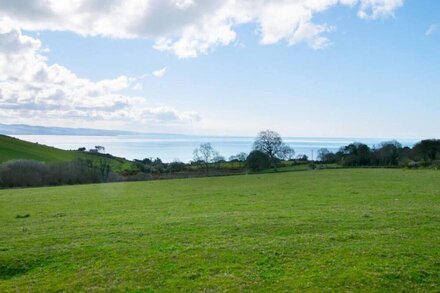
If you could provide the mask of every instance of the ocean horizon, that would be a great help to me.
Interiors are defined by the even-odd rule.
[[[173,134],[146,134],[144,135],[119,135],[97,136],[61,135],[10,135],[16,138],[27,141],[55,147],[66,150],[76,150],[82,147],[89,149],[93,148],[98,145],[105,147],[105,152],[118,157],[122,157],[131,160],[135,159],[154,158],[158,157],[165,162],[179,161],[187,163],[193,159],[193,150],[202,143],[211,143],[218,152],[227,159],[232,155],[242,152],[249,153],[252,149],[254,137],[240,136],[196,136]],[[385,141],[395,140],[394,139],[380,138],[330,138],[308,137],[284,137],[283,141],[295,150],[295,157],[299,155],[306,155],[311,159],[316,159],[317,151],[322,148],[326,148],[331,151],[335,152],[341,147],[354,142],[361,142],[373,147]],[[412,147],[419,140],[417,139],[395,139],[404,146]]]

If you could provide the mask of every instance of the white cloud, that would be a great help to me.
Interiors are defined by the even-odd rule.
[[[157,77],[158,78],[162,78],[164,75],[165,77],[165,75],[167,71],[167,67],[163,67],[163,68],[156,70],[152,72],[153,76]]]
[[[440,25],[438,24],[431,24],[425,33],[426,36],[429,36],[435,33],[440,27]]]
[[[142,90],[143,88],[143,84],[138,82],[134,84],[133,89],[136,90]]]
[[[175,4],[177,8],[184,9],[185,9],[194,5],[196,5],[195,4],[194,0],[172,0],[172,4],[173,3]]]
[[[58,64],[48,65],[46,58],[41,53],[42,43],[37,39],[22,34],[21,30],[0,25],[0,119],[4,121],[12,117],[23,119],[31,118],[42,122],[52,119],[74,121],[78,118],[88,121],[106,121],[126,123],[140,123],[145,125],[158,124],[184,124],[199,120],[199,116],[192,112],[180,112],[171,108],[160,106],[153,107],[145,97],[123,95],[122,90],[139,87],[138,79],[122,75],[113,79],[93,81],[79,77],[68,69]]]
[[[360,0],[360,9],[358,13],[358,16],[363,19],[375,19],[381,17],[392,15],[396,9],[402,6],[405,0]]]
[[[325,47],[329,42],[325,34],[332,30],[332,25],[324,23],[315,23],[313,19],[314,15],[337,5],[357,7],[359,18],[372,19],[392,15],[396,9],[403,5],[404,0],[203,0],[43,0],[21,0],[19,1],[0,1],[0,18],[12,22],[15,26],[28,30],[45,30],[72,31],[82,35],[98,35],[116,38],[148,38],[155,41],[155,48],[162,51],[170,51],[182,58],[194,57],[207,52],[215,46],[232,44],[237,38],[236,27],[243,24],[253,24],[257,26],[262,44],[273,44],[284,40],[291,45],[303,42],[316,49]]]

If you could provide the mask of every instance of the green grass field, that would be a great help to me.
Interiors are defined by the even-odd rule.
[[[41,161],[47,162],[64,161],[70,161],[82,155],[80,152],[74,151],[67,151],[43,145],[33,143],[13,138],[8,136],[0,135],[0,163],[10,160],[19,159],[25,159]]]
[[[396,169],[341,169],[194,179],[6,190],[0,190],[0,292],[90,291],[99,290],[122,291],[280,291],[407,291],[440,292],[440,172],[427,170],[412,171]]]
[[[21,140],[11,137],[3,135],[0,135],[0,163],[2,163],[11,160],[23,159],[40,161],[48,163],[52,163],[62,161],[72,161],[78,158],[87,159],[94,161],[100,160],[102,157],[93,154],[70,150],[64,150],[53,147],[38,144]],[[113,159],[108,159],[113,171],[120,172],[134,168],[133,163],[121,158],[111,158]]]

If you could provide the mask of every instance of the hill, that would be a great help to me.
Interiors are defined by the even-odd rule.
[[[77,151],[69,151],[58,149],[56,148],[29,142],[21,140],[8,136],[0,135],[0,162],[16,159],[26,159],[42,161],[46,162],[63,161],[69,161],[81,156],[84,155]]]
[[[139,133],[135,132],[115,130],[92,129],[86,128],[77,128],[55,127],[37,126],[33,125],[19,124],[0,124],[0,134],[9,135],[71,135],[94,136],[102,136],[109,135],[107,136],[120,135],[134,135]]]
[[[4,190],[0,190],[0,292],[35,291],[137,291],[141,292],[212,291],[315,291],[437,292],[440,288],[440,172],[431,170],[373,169],[339,169],[194,179]]]
[[[80,152],[81,151],[72,151],[64,150],[53,147],[42,145],[41,144],[28,142],[4,135],[0,135],[0,163],[10,160],[24,159],[42,161],[48,163],[59,161],[71,161],[77,158],[80,158],[92,160],[99,160],[102,156],[96,154]],[[109,158],[113,170],[119,171],[132,168],[133,163],[125,159],[113,157],[114,158]]]
[[[163,133],[152,133],[138,132],[119,130],[91,129],[93,128],[75,128],[59,127],[19,124],[0,124],[0,134],[7,135],[56,135],[79,136],[112,136],[135,135],[140,135],[145,137],[158,138],[162,138],[189,137],[183,134]]]

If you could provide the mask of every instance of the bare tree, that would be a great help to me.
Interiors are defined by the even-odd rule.
[[[247,159],[248,154],[244,152],[241,152],[236,155],[237,160],[242,162],[246,161],[246,157]]]
[[[287,146],[283,141],[281,137],[277,132],[269,130],[259,132],[254,142],[254,150],[258,150],[264,153],[269,156],[272,167],[276,170],[277,160],[284,158],[284,152]]]
[[[292,160],[294,157],[295,153],[294,149],[287,145],[284,145],[281,150],[281,158],[287,160]]]
[[[325,162],[327,157],[329,156],[330,152],[327,148],[322,148],[317,151],[317,159],[322,162]]]
[[[217,169],[220,169],[222,161],[223,162],[225,162],[225,157],[221,156],[218,152],[215,152],[215,154],[212,160],[213,163],[215,163]]]
[[[193,154],[193,160],[196,162],[201,162],[203,165],[207,174],[209,171],[209,163],[211,163],[212,162],[214,157],[219,154],[214,150],[214,149],[211,144],[212,143],[202,143],[198,148],[194,149]]]

